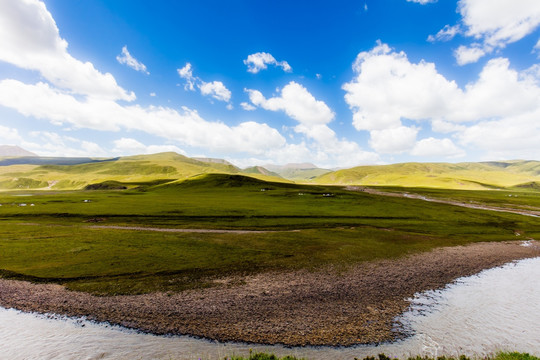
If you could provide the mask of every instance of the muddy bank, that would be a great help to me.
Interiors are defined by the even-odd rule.
[[[520,242],[482,243],[465,246],[439,249],[394,260],[385,260],[359,264],[342,273],[331,269],[314,272],[302,271],[260,274],[241,278],[225,278],[220,280],[220,285],[213,288],[173,294],[161,293],[133,296],[98,297],[83,293],[68,291],[59,285],[48,285],[0,279],[0,306],[28,311],[45,312],[76,316],[85,316],[92,320],[103,321],[158,334],[188,334],[223,341],[241,341],[261,343],[281,343],[289,345],[348,345],[392,340],[401,335],[393,330],[393,319],[408,307],[407,298],[420,291],[443,287],[458,277],[465,276],[518,259],[540,256],[540,244],[532,242],[526,247]]]

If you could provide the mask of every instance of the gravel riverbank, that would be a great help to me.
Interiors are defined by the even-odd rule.
[[[533,240],[523,247],[520,241],[507,242],[479,243],[465,246],[442,248],[393,260],[383,260],[361,263],[342,272],[331,268],[316,271],[272,272],[240,277],[218,279],[212,288],[187,291],[175,294],[158,293],[126,296],[96,296],[84,293],[69,291],[60,285],[50,284],[33,284],[28,282],[0,279],[0,306],[24,311],[86,317],[91,320],[108,322],[157,334],[186,334],[223,341],[237,341],[258,343],[296,345],[348,345],[389,341],[403,335],[395,331],[394,319],[408,307],[408,298],[421,291],[443,287],[457,278],[470,275],[518,259],[540,256],[540,244]]]

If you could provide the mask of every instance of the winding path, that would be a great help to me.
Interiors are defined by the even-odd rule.
[[[500,207],[483,205],[476,203],[465,203],[454,200],[430,198],[422,195],[417,194],[393,192],[386,192],[370,188],[366,188],[354,186],[348,186],[345,190],[354,191],[360,191],[375,195],[394,197],[398,197],[422,200],[425,201],[446,204],[453,205],[467,208],[500,212],[504,212],[533,217],[540,217],[540,211]]]

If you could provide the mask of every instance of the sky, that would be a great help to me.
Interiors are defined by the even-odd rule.
[[[115,0],[0,0],[0,144],[18,145],[41,156],[72,156],[111,157],[172,151],[188,156],[223,158],[239,166],[309,162],[325,169],[404,162],[458,162],[521,159],[540,160],[540,1],[536,0],[294,0],[200,0],[180,1]]]

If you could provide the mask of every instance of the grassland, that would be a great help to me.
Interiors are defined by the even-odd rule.
[[[314,179],[314,183],[325,184],[357,185],[378,186],[394,186],[473,190],[504,189],[510,187],[538,188],[540,177],[540,161],[501,161],[499,162],[460,163],[455,164],[445,163],[406,163],[381,166],[362,166],[330,172]]]
[[[247,357],[236,356],[223,358],[226,360],[301,360],[293,356],[278,357],[273,354],[263,353],[255,353],[253,352]],[[484,360],[539,360],[539,358],[528,354],[529,353],[507,352],[500,352],[493,356],[482,358]],[[407,360],[471,360],[471,358],[464,355],[456,358],[443,356],[435,358],[431,357],[419,357],[421,356],[407,358]],[[366,357],[362,360],[392,360],[390,359],[399,360],[396,358],[391,358],[383,354],[380,354],[376,357]]]
[[[330,186],[313,186],[264,181],[239,175],[205,174],[182,181],[122,183],[129,189],[110,191],[33,191],[0,193],[0,253],[0,273],[2,277],[63,284],[72,289],[101,294],[136,294],[157,291],[172,291],[209,286],[208,279],[226,275],[304,268],[313,269],[328,265],[342,267],[368,260],[393,258],[438,247],[464,244],[474,242],[535,238],[540,237],[540,223],[537,219],[513,214],[495,213],[409,199],[383,197]],[[228,233],[178,233],[92,227],[106,225],[168,228],[250,230],[258,232],[240,234]],[[509,199],[535,206],[540,205],[539,193],[522,189],[518,198],[507,198],[500,192],[479,192],[474,195],[483,201],[500,201]],[[454,191],[437,190],[436,196],[466,196]]]

